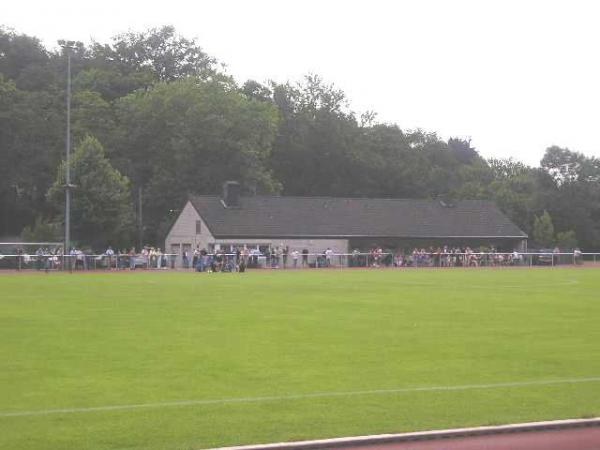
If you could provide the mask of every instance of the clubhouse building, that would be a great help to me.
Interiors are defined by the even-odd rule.
[[[229,251],[236,247],[243,246],[263,252],[270,246],[289,247],[290,251],[307,249],[311,253],[321,253],[329,247],[335,253],[348,253],[355,249],[364,250],[377,246],[387,249],[410,251],[413,247],[424,248],[447,245],[464,247],[495,246],[499,251],[526,250],[528,236],[506,217],[492,202],[479,200],[463,200],[448,204],[437,200],[266,196],[241,196],[239,183],[226,182],[221,195],[191,195],[166,237],[164,250],[181,255],[184,250],[190,254],[196,248],[212,251],[221,249]]]

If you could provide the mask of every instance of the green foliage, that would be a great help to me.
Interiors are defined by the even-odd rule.
[[[103,250],[108,244],[116,247],[129,244],[131,240],[134,219],[129,180],[112,167],[104,152],[103,148],[97,139],[88,136],[81,142],[72,156],[71,163],[71,183],[76,186],[72,191],[71,224],[73,240],[88,243],[94,250]],[[59,169],[55,183],[51,186],[48,192],[48,198],[55,208],[61,212],[61,218],[64,213],[64,203],[65,163]]]
[[[556,234],[556,245],[562,250],[574,250],[577,246],[577,240],[575,232],[576,231],[571,230],[564,232],[560,232]]]
[[[0,26],[0,73],[6,77],[13,80],[19,88],[24,89],[36,90],[47,87],[49,81],[45,76],[45,68],[50,60],[49,52],[44,48],[39,39],[22,34],[18,34],[12,30],[6,29]]]
[[[106,159],[144,192],[145,241],[159,245],[170,222],[169,210],[180,207],[189,193],[212,194],[219,192],[222,182],[231,178],[240,181],[248,193],[279,193],[291,195],[329,195],[334,196],[480,199],[493,200],[523,230],[532,235],[535,216],[547,210],[557,232],[574,231],[579,244],[587,250],[600,249],[600,159],[555,146],[547,149],[539,168],[532,168],[512,159],[483,160],[467,139],[451,138],[446,141],[430,131],[401,129],[395,124],[377,123],[374,111],[357,114],[350,110],[345,93],[312,73],[299,83],[264,85],[250,79],[240,86],[218,70],[217,61],[203,51],[196,41],[180,36],[169,26],[138,33],[130,32],[115,37],[108,43],[72,43],[72,134],[74,143],[92,134],[107,148]],[[36,218],[53,212],[45,196],[64,153],[66,50],[46,50],[38,39],[0,28],[0,234],[17,234],[26,226],[32,226]]]
[[[548,148],[541,162],[541,166],[560,184],[576,182],[591,182],[600,183],[600,159],[593,157],[589,157],[577,152],[573,152],[568,149],[554,146]]]
[[[212,67],[216,61],[204,53],[194,40],[189,40],[176,34],[174,26],[165,26],[140,33],[129,32],[116,36],[113,40],[112,48],[108,53],[124,65],[140,70],[148,69],[158,79],[162,81],[169,81],[190,76],[205,76],[213,74]]]
[[[113,135],[116,126],[111,105],[111,104],[104,100],[98,92],[84,90],[74,93],[72,100],[72,138],[74,142],[81,141],[86,135],[93,135],[101,142],[108,144],[114,139]]]
[[[550,214],[545,210],[542,215],[534,218],[533,233],[533,237],[535,242],[539,245],[543,247],[551,247],[554,243],[554,228]]]
[[[56,221],[39,216],[37,217],[33,226],[28,226],[24,228],[21,234],[21,238],[26,242],[62,242],[63,240],[62,231],[63,233],[63,227],[61,223]]]
[[[119,138],[114,160],[123,171],[130,174],[136,186],[143,186],[145,198],[151,199],[144,211],[149,230],[148,239],[159,241],[164,237],[156,233],[162,221],[166,220],[169,209],[183,204],[190,192],[210,193],[218,192],[224,180],[239,180],[247,191],[269,193],[279,191],[279,186],[266,166],[277,129],[278,115],[274,105],[243,96],[232,84],[211,80],[202,83],[192,78],[168,83],[158,83],[150,90],[137,92],[123,98],[115,106],[122,132]]]
[[[0,73],[0,234],[18,234],[25,225],[32,224],[36,216],[47,212],[45,193],[52,180],[52,175],[60,161],[60,147],[64,138],[62,117],[57,108],[58,100],[53,93],[45,91],[25,91],[18,89],[14,82],[6,79]]]

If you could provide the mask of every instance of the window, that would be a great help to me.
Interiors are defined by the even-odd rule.
[[[196,222],[196,233],[197,235],[201,234],[201,222],[202,221],[198,220]]]

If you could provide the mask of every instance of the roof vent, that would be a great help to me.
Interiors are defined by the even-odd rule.
[[[240,207],[240,199],[241,187],[239,183],[235,181],[226,181],[223,186],[222,200],[226,208],[236,208]]]

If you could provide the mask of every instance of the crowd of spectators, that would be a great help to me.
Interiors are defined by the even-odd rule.
[[[261,252],[256,248],[249,249],[245,246],[231,247],[229,251],[218,249],[211,252],[198,248],[194,250],[191,260],[186,252],[183,253],[183,268],[192,268],[200,272],[226,272],[243,271],[247,268],[267,268],[278,269],[343,267],[398,267],[468,267],[491,266],[517,266],[530,263],[523,255],[515,250],[511,252],[499,252],[494,246],[476,248],[444,245],[446,246],[422,248],[414,248],[411,252],[386,250],[376,245],[366,252],[356,249],[349,254],[337,254],[330,247],[318,253],[311,253],[306,249],[291,249],[287,246],[268,246]],[[573,257],[575,262],[581,259],[581,251],[576,249]],[[558,256],[549,255],[553,264],[559,264]],[[541,259],[533,261],[533,264],[544,264]],[[559,250],[557,247],[552,253],[558,254]]]
[[[494,246],[475,249],[468,246],[446,246],[414,248],[412,251],[384,250],[380,247],[373,247],[365,254],[356,249],[351,255],[349,262],[350,267],[460,267],[499,266],[515,266],[522,265],[527,262],[523,255],[515,250],[511,252],[499,252]],[[546,260],[553,264],[558,264],[560,250],[556,248],[548,254],[544,254],[532,262],[536,264],[543,264]],[[581,260],[581,251],[577,248],[574,252],[574,259],[576,263]]]
[[[110,245],[103,254],[94,254],[90,251],[86,251],[73,246],[66,255],[61,247],[51,248],[47,247],[39,247],[33,255],[25,253],[21,248],[17,249],[17,269],[33,266],[38,270],[59,270],[63,269],[72,270],[85,270],[105,268],[110,269],[129,269],[133,270],[137,267],[163,269],[168,267],[168,255],[162,253],[160,248],[145,247],[138,253],[134,247],[128,250],[124,249],[114,251]]]
[[[221,248],[210,252],[205,249],[197,248],[193,251],[191,261],[188,254],[184,251],[182,255],[182,263],[184,268],[189,268],[191,263],[192,268],[200,272],[224,272],[243,271],[247,268],[257,268],[261,267],[274,269],[285,268],[310,268],[331,267],[333,263],[334,252],[331,248],[327,248],[320,254],[310,254],[307,248],[290,250],[289,246],[282,245],[280,246],[268,246],[262,252],[257,248],[248,249],[247,246],[234,246],[229,252]]]
[[[464,247],[452,246],[446,246],[434,248],[416,248],[409,254],[405,255],[401,254],[397,254],[394,259],[394,266],[401,267],[409,266],[418,267],[467,267],[490,266],[498,266],[521,265],[524,261],[523,257],[519,252],[515,251],[508,253],[498,252],[495,247],[487,248],[482,248],[475,250],[468,246]]]
[[[247,251],[242,258],[242,251],[237,249],[235,253],[227,253],[223,250],[218,250],[213,253],[209,253],[206,249],[197,249],[194,250],[192,260],[192,268],[199,272],[236,272],[234,271],[244,272],[249,258],[249,254]],[[184,251],[183,258],[183,262],[184,268],[189,268],[189,264],[188,255]]]
[[[317,253],[312,253],[307,249],[292,249],[283,244],[279,246],[249,247],[244,245],[219,248],[209,251],[197,247],[190,255],[186,250],[181,253],[181,267],[202,272],[242,272],[249,268],[264,268],[281,269],[344,267],[460,267],[535,265],[569,263],[581,264],[583,260],[582,251],[577,247],[570,256],[560,252],[559,248],[541,251],[536,255],[526,257],[517,251],[507,252],[499,252],[494,246],[477,248],[443,245],[445,246],[414,248],[410,251],[386,250],[379,246],[374,246],[368,251],[354,250],[349,254],[337,254],[329,247]],[[136,268],[155,269],[175,268],[177,255],[164,253],[158,248],[146,246],[138,253],[135,248],[114,250],[109,246],[103,254],[94,254],[75,247],[71,248],[67,255],[63,255],[62,247],[39,247],[33,255],[27,254],[21,249],[17,250],[18,268],[34,267],[39,270],[53,270],[126,269],[135,270]]]

